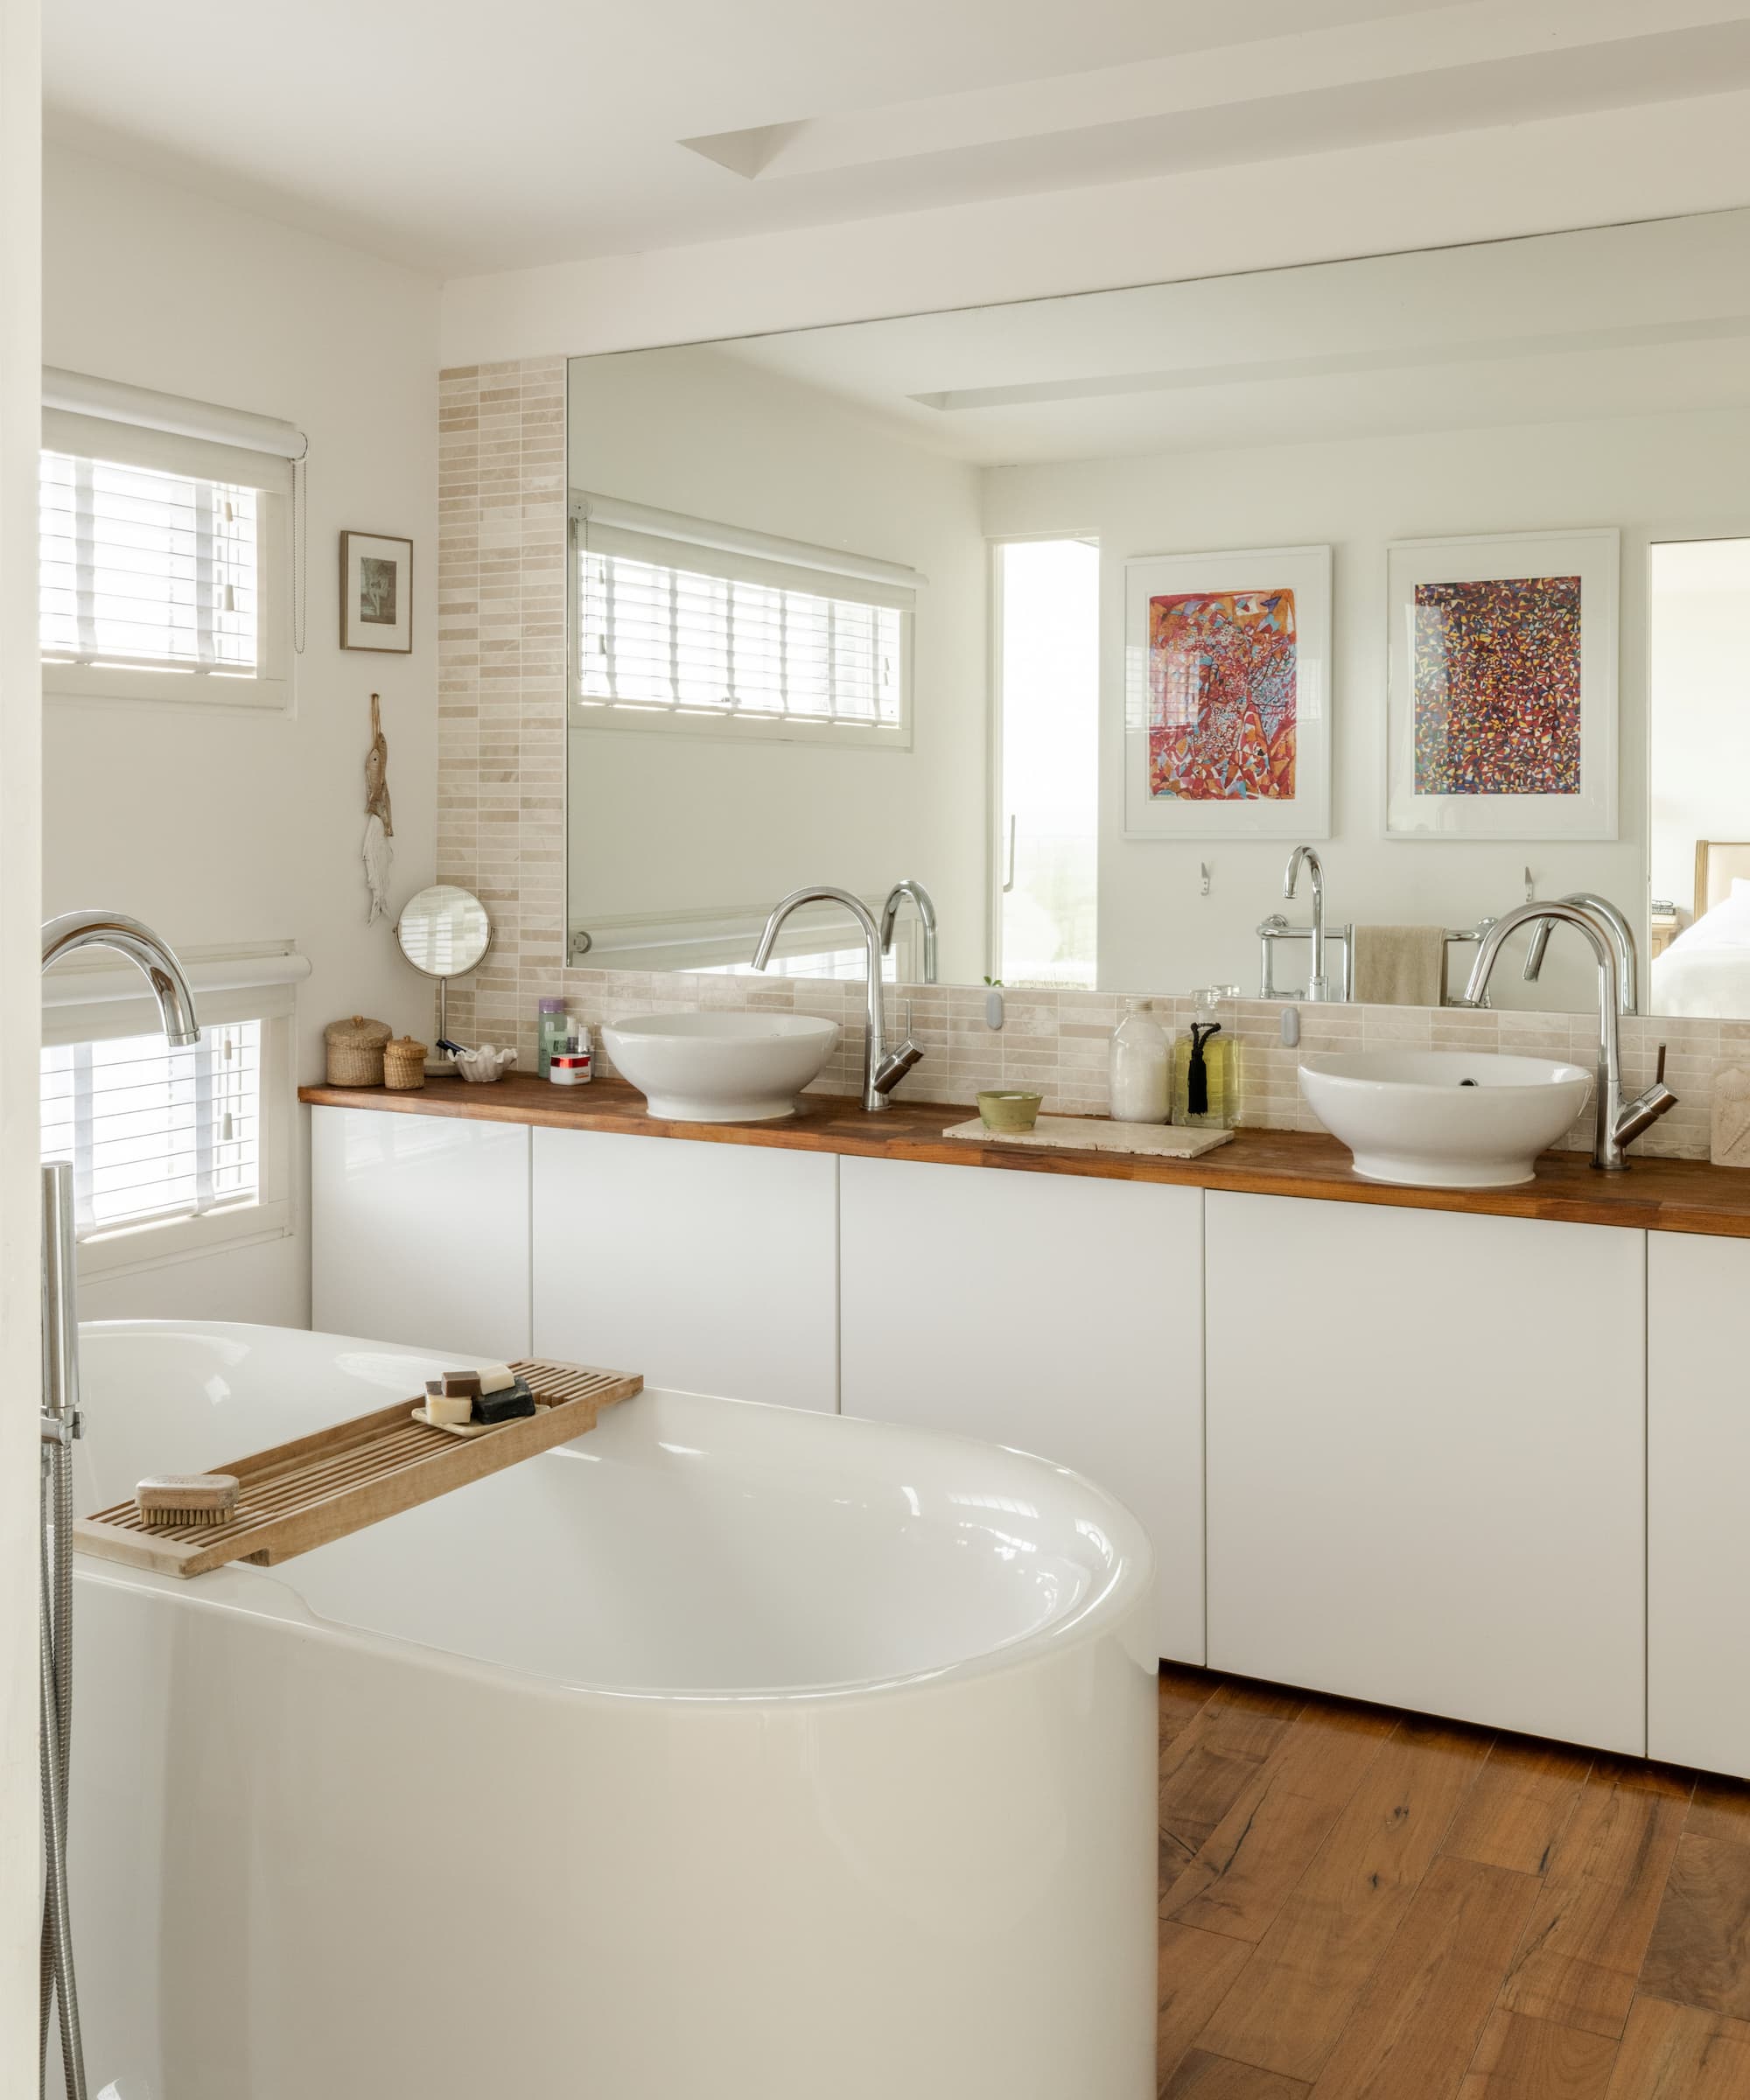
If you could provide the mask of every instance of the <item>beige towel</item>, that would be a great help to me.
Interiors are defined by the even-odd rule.
[[[1354,932],[1355,948],[1352,995],[1355,1003],[1436,1007],[1444,1002],[1446,948],[1443,928],[1426,926],[1357,926]]]

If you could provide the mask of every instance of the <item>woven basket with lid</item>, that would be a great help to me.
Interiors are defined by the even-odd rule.
[[[383,1046],[384,1084],[388,1090],[416,1090],[424,1087],[425,1081],[424,1065],[428,1046],[410,1036],[394,1039]]]
[[[393,1032],[387,1024],[359,1015],[330,1023],[325,1030],[327,1084],[337,1086],[365,1087],[383,1085],[385,1077],[384,1050]]]

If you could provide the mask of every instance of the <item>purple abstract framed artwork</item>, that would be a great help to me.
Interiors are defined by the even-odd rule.
[[[1392,837],[1543,840],[1616,836],[1616,682],[1619,534],[1609,529],[1396,543],[1388,551],[1388,597],[1390,609],[1387,825]]]
[[[1141,558],[1126,564],[1126,837],[1286,836],[1318,838],[1328,836],[1330,552],[1319,547]]]

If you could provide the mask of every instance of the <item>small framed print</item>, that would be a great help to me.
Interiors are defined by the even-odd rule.
[[[340,534],[340,645],[343,648],[397,653],[410,653],[413,543],[410,539],[345,531]]]
[[[1544,841],[1616,838],[1619,531],[1610,528],[1398,542],[1388,548],[1389,658],[1387,836],[1396,839]]]
[[[1124,736],[1125,837],[1130,839],[1285,838],[1321,841],[1329,836],[1331,735],[1331,549],[1323,545],[1132,559],[1126,566]]]

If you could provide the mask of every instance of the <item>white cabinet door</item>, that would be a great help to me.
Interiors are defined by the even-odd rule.
[[[948,1430],[1027,1451],[1077,1468],[1127,1503],[1148,1530],[1158,1560],[1158,1652],[1194,1664],[1203,1661],[1200,1190],[1054,1174],[847,1158],[841,1162],[841,1391],[845,1413]]]
[[[1655,1232],[1648,1236],[1648,1750],[1652,1756],[1750,1778],[1750,1671],[1745,1668],[1750,1606],[1750,1353],[1745,1347],[1746,1308],[1750,1308],[1750,1242]]]
[[[529,1131],[526,1127],[412,1113],[315,1107],[312,1111],[312,1312],[316,1329],[499,1359],[526,1354],[529,1344]]]
[[[534,1133],[534,1336],[537,1354],[642,1373],[648,1385],[830,1411],[836,1407],[836,1158],[828,1154],[608,1133],[537,1129]]]
[[[1214,1193],[1207,1200],[1209,1663],[1223,1670],[1637,1754],[1644,1751],[1644,1335],[1646,1235],[1618,1228]]]

